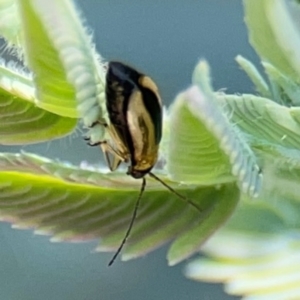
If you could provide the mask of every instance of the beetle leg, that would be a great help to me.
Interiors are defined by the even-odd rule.
[[[119,166],[121,162],[125,162],[127,160],[110,145],[105,141],[100,143],[101,148],[103,152],[105,159],[110,170],[112,171],[116,170]],[[109,153],[110,154],[113,156],[113,160],[111,160]]]
[[[97,120],[90,125],[89,128],[92,128],[98,124],[99,124],[105,127],[106,129],[108,126],[107,122],[103,119],[101,120]]]

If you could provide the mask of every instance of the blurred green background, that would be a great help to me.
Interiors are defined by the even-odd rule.
[[[258,64],[257,57],[248,44],[247,34],[243,19],[243,11],[241,1],[235,0],[161,1],[107,0],[78,0],[77,3],[81,10],[88,26],[92,29],[98,50],[104,58],[118,60],[128,63],[149,75],[158,83],[165,104],[170,104],[178,92],[190,85],[193,68],[200,58],[206,58],[212,67],[213,85],[216,90],[226,88],[228,92],[252,92],[252,86],[244,74],[235,63],[234,58],[237,54],[241,54]],[[13,230],[9,224],[0,223],[0,299],[13,300],[47,300],[54,299],[79,300],[102,299],[132,300],[149,299],[181,300],[196,299],[206,300],[217,299],[235,299],[224,294],[220,285],[197,283],[186,279],[182,273],[184,263],[174,267],[168,267],[165,257],[166,247],[139,259],[125,263],[118,261],[111,267],[106,266],[112,254],[92,253],[98,241],[81,244],[51,244],[46,237],[34,235],[32,231]],[[0,146],[1,152],[8,151],[17,152],[21,149],[30,152],[34,152],[48,157],[71,161],[76,164],[83,160],[96,164],[102,160],[102,153],[97,148],[87,148],[79,131],[75,134],[62,140],[39,145],[19,147]]]

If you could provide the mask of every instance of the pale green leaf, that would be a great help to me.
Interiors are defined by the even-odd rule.
[[[100,57],[96,54],[90,38],[87,34],[81,23],[78,15],[72,2],[67,0],[57,1],[32,0],[30,1],[19,1],[25,44],[25,55],[28,64],[34,74],[38,104],[40,107],[60,115],[70,117],[82,117],[85,125],[89,126],[98,120],[103,117],[102,107],[104,100],[104,70],[101,64]]]
[[[24,38],[24,47],[26,62],[34,74],[34,82],[36,90],[36,96],[38,100],[38,105],[42,108],[57,114],[69,117],[77,117],[75,98],[75,89],[67,80],[65,71],[58,52],[54,47],[41,20],[33,8],[34,1],[25,1],[19,0],[18,3],[20,12],[22,28],[22,34]]]
[[[263,97],[269,98],[271,97],[271,93],[267,84],[264,79],[256,68],[251,62],[240,55],[236,56],[236,60],[240,66],[246,73],[252,81],[258,93]]]
[[[176,239],[171,246],[168,256],[169,264],[173,265],[182,260],[191,256],[195,252],[200,249],[201,245],[215,232],[216,228],[216,224],[223,224],[232,213],[236,207],[240,194],[236,186],[227,184],[224,188],[216,189],[216,193],[213,197],[218,196],[218,200],[211,209],[211,210],[204,214],[203,219],[199,221],[199,224],[181,236]],[[213,200],[211,190],[206,196],[207,201],[211,202]],[[195,243],[196,239],[199,242]]]
[[[259,167],[256,161],[256,157],[250,148],[247,141],[243,135],[229,119],[227,115],[228,111],[223,109],[224,106],[219,104],[210,86],[209,82],[208,65],[204,62],[200,62],[197,66],[193,77],[195,82],[199,87],[193,86],[185,92],[178,95],[171,109],[170,118],[170,135],[169,152],[167,158],[167,165],[168,171],[174,180],[187,183],[208,184],[217,184],[225,182],[231,182],[237,180],[242,191],[252,196],[257,196],[259,192],[261,184],[261,176]]]
[[[221,282],[225,283],[225,291],[230,294],[238,296],[243,296],[242,300],[279,300],[300,299],[299,278],[299,272],[300,264],[299,256],[300,246],[299,239],[291,233],[278,233],[273,235],[267,234],[247,234],[243,232],[222,230],[211,238],[201,249],[212,258],[201,258],[192,262],[187,267],[186,274],[190,279],[212,282]]]
[[[0,0],[0,36],[4,37],[8,44],[10,46],[14,45],[15,46],[21,46],[21,23],[20,18],[18,14],[17,0]]]
[[[285,158],[271,156],[264,162],[264,188],[259,198],[254,201],[242,201],[231,218],[223,228],[209,239],[207,243],[203,245],[201,249],[208,257],[198,259],[187,265],[186,274],[190,279],[212,282],[220,282],[225,284],[225,291],[230,294],[243,297],[244,300],[291,299],[296,299],[300,298],[299,279],[299,271],[300,267],[299,258],[300,245],[299,241],[300,219],[300,201],[299,192],[300,166],[299,153],[295,152],[295,157],[290,155]]]
[[[218,141],[206,128],[205,124],[201,123],[197,117],[193,115],[187,104],[187,100],[184,94],[179,94],[171,108],[170,115],[170,135],[169,139],[171,140],[167,162],[168,171],[174,180],[183,182],[209,184],[234,181],[230,171],[230,165],[229,160],[219,147]]]
[[[0,154],[0,212],[1,220],[13,222],[15,228],[36,228],[36,233],[53,235],[52,241],[102,239],[97,251],[115,251],[123,238],[130,221],[141,183],[125,175],[125,171],[106,174],[103,170],[94,171],[56,162],[33,155],[24,154]],[[179,192],[193,200],[203,210],[202,214],[186,202],[179,199],[151,178],[147,179],[147,188],[142,200],[134,227],[124,251],[124,260],[140,256],[171,240],[178,239],[175,243],[176,249],[171,254],[171,264],[176,263],[199,250],[199,245],[223,223],[231,213],[238,199],[238,190],[232,184],[221,186],[217,189],[213,186],[199,187],[178,184],[171,182],[162,174],[156,172],[159,176]],[[185,238],[196,231],[200,234],[195,237],[187,240],[184,246],[180,241],[181,237]],[[189,253],[180,250],[189,246]],[[209,221],[211,226],[206,226]]]
[[[291,1],[279,0],[275,1],[271,0],[244,0],[245,14],[245,18],[249,33],[250,42],[262,59],[269,62],[284,74],[299,83],[300,81],[300,55],[299,51],[300,47],[300,43],[299,24],[297,24],[297,19],[299,19],[300,13],[299,5]]]
[[[218,94],[218,100],[220,101],[220,105],[226,105],[227,109],[231,112],[231,121],[246,133],[250,144],[261,149],[270,149],[271,145],[274,149],[283,147],[287,148],[296,149],[300,146],[300,127],[299,118],[300,112],[299,108],[289,108],[278,104],[268,99],[248,94],[240,95],[234,95]]]
[[[77,120],[57,115],[39,108],[35,104],[35,98],[34,87],[30,76],[16,68],[8,67],[1,65],[0,70],[0,144],[11,145],[36,143],[59,138],[71,133],[75,128],[77,124]]]
[[[300,101],[299,97],[300,93],[300,85],[293,81],[289,78],[284,75],[278,70],[270,64],[265,62],[262,63],[269,78],[273,85],[276,84],[277,87],[275,91],[279,91],[276,95],[273,90],[273,99],[276,100],[282,104],[288,106],[298,106],[300,105]]]

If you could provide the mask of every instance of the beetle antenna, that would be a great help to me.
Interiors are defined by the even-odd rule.
[[[143,181],[142,183],[140,192],[136,202],[130,223],[126,233],[119,247],[110,261],[108,265],[109,266],[111,266],[114,262],[118,255],[119,255],[129,236],[133,227],[134,222],[136,218],[140,202],[141,199],[146,186],[146,180],[143,176]]]
[[[147,173],[153,178],[159,182],[164,186],[171,192],[173,193],[181,199],[188,203],[198,210],[201,214],[203,211],[203,209],[202,209],[197,205],[186,197],[180,194],[170,186],[167,184],[153,173],[151,172]]]

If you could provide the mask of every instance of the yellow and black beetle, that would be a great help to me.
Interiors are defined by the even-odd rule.
[[[110,122],[109,127],[109,131],[116,147],[113,151],[115,154],[115,161],[111,166],[112,171],[118,166],[121,161],[130,162],[127,174],[137,179],[142,178],[151,171],[157,160],[159,145],[162,134],[162,105],[157,86],[150,78],[123,64],[118,62],[110,62],[106,76],[106,106]],[[103,143],[103,150],[106,151],[106,147]]]
[[[203,211],[198,206],[183,196],[179,194],[155,175],[151,171],[158,159],[159,144],[162,136],[162,102],[156,85],[151,78],[120,62],[109,62],[106,77],[106,106],[109,118],[109,124],[104,124],[106,127],[111,138],[111,143],[104,141],[99,143],[103,151],[110,170],[113,171],[117,169],[121,162],[129,163],[127,174],[134,178],[143,180],[139,196],[137,200],[131,221],[125,236],[119,248],[109,263],[110,266],[119,254],[129,235],[135,220],[140,200],[146,185],[145,175],[149,175],[161,183],[172,192],[192,205],[199,211]],[[114,160],[109,159],[111,154]]]

